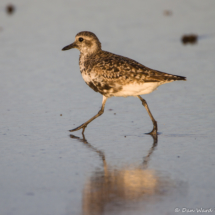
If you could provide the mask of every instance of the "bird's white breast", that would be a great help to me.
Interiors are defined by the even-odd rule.
[[[82,72],[82,77],[86,83],[88,83],[92,81],[92,79],[90,75],[91,74],[89,74],[85,71]]]

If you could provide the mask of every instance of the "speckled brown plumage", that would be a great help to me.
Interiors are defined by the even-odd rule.
[[[83,68],[81,72],[83,76],[89,76],[90,81],[85,80],[88,85],[97,92],[99,92],[107,97],[116,96],[118,95],[116,93],[121,91],[124,86],[129,84],[134,83],[141,85],[148,82],[155,82],[159,83],[159,85],[177,80],[185,80],[185,78],[180,76],[172,75],[148,68],[133,60],[105,51],[100,50],[89,57],[84,59],[84,64]],[[82,60],[81,62],[82,54],[80,57],[80,65],[82,65]]]
[[[90,88],[92,88],[96,92],[100,92],[103,96],[103,107],[108,97],[116,96],[137,96],[141,100],[143,104],[146,108],[153,122],[154,127],[153,131],[158,129],[155,121],[147,105],[146,101],[138,95],[152,93],[159,86],[166,83],[178,80],[186,80],[186,78],[181,76],[174,75],[158,71],[158,70],[151,69],[129,58],[118,55],[102,50],[100,41],[94,33],[86,31],[84,31],[77,34],[74,43],[63,48],[63,50],[67,50],[73,48],[79,49],[80,53],[79,64],[81,73],[84,80]],[[85,128],[93,119],[92,119],[77,128],[70,131],[78,130],[83,127],[83,133]]]

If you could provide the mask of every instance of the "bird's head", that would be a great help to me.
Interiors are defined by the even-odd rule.
[[[73,43],[67,46],[62,49],[63,51],[68,50],[73,48],[77,48],[82,54],[87,55],[93,54],[100,50],[101,50],[101,44],[99,40],[95,34],[91,32],[85,31],[81,31],[83,32],[80,32],[76,35],[75,40]]]

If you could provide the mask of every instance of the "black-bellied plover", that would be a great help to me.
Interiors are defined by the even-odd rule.
[[[79,64],[81,73],[84,80],[88,86],[92,88],[96,92],[102,93],[103,97],[102,106],[99,112],[93,117],[78,127],[69,131],[72,132],[83,128],[82,134],[84,133],[85,129],[89,123],[98,117],[103,114],[105,105],[107,99],[113,96],[120,96],[125,97],[130,96],[134,96],[139,98],[146,109],[153,123],[153,130],[148,134],[157,134],[157,123],[152,114],[146,102],[140,95],[144,94],[148,94],[154,91],[159,86],[163,84],[178,80],[186,80],[185,77],[170,74],[151,69],[129,58],[118,55],[102,50],[100,41],[94,33],[86,31],[82,31],[77,34],[73,43],[63,48],[62,50],[68,50],[73,48],[77,48],[80,52]]]

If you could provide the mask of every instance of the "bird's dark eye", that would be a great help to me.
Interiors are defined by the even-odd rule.
[[[81,38],[80,36],[79,41],[82,42],[83,40],[82,36]]]

